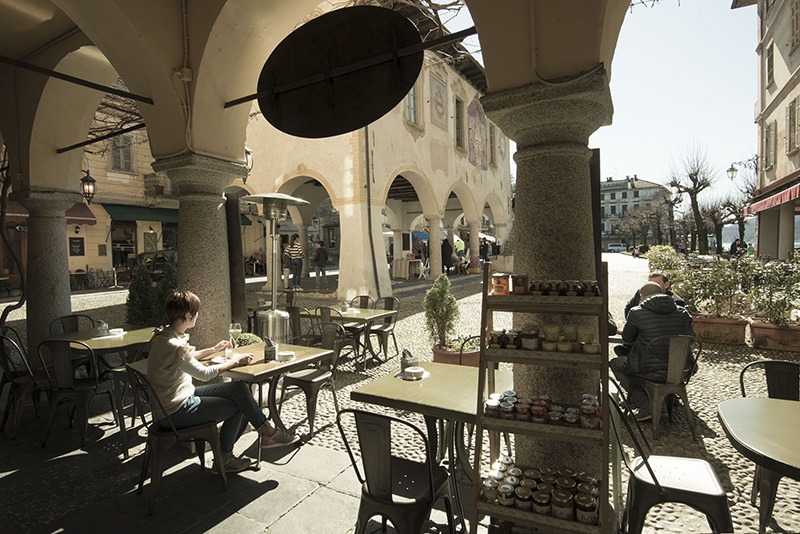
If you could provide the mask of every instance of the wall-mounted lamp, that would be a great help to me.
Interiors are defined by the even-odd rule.
[[[82,196],[85,198],[88,204],[91,204],[91,202],[96,193],[96,181],[90,174],[88,169],[84,171],[85,175],[80,181],[80,188]]]
[[[77,234],[81,233],[80,232],[80,227],[76,225],[74,229],[74,233]]]
[[[253,156],[253,151],[247,147],[245,147],[245,163],[247,174],[243,178],[243,182],[246,183],[247,179],[252,171],[254,163]]]
[[[152,226],[149,226],[148,231],[148,233],[155,233],[155,231]]]

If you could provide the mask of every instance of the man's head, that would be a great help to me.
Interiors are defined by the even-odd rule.
[[[654,282],[658,284],[661,288],[661,292],[665,292],[669,289],[670,285],[670,281],[668,275],[661,271],[654,271],[649,274],[648,279],[650,282]]]
[[[640,297],[642,302],[653,295],[662,294],[663,292],[661,285],[655,282],[647,282],[640,290]]]

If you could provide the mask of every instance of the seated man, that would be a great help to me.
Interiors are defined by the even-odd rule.
[[[651,418],[649,402],[642,385],[642,380],[665,383],[668,365],[669,351],[668,343],[654,345],[645,353],[649,343],[654,339],[661,336],[682,335],[694,335],[691,315],[681,306],[677,305],[672,297],[663,293],[660,284],[653,282],[649,282],[640,289],[641,303],[631,309],[622,332],[623,341],[632,347],[627,356],[620,356],[612,359],[609,364],[611,369],[621,386],[627,391],[629,406],[633,411],[637,420],[644,421]],[[687,372],[691,373],[694,368],[694,358],[690,355],[687,361]]]

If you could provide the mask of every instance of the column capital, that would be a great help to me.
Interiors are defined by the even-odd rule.
[[[552,84],[536,83],[521,87],[488,94],[481,98],[481,103],[486,114],[510,138],[521,148],[544,144],[557,145],[562,143],[579,144],[585,149],[590,135],[602,125],[610,124],[613,110],[607,73],[604,68],[575,80]]]
[[[83,197],[80,193],[72,191],[37,189],[28,188],[11,194],[12,199],[19,202],[28,209],[32,217],[58,218],[65,217],[66,211],[75,204],[83,201]]]
[[[155,172],[165,172],[171,180],[178,184],[181,198],[187,195],[219,195],[235,178],[247,176],[247,169],[243,164],[197,154],[190,152],[176,156],[157,160],[151,164]]]

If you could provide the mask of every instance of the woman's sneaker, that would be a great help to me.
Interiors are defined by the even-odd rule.
[[[226,473],[237,473],[245,470],[251,467],[254,463],[248,458],[235,456],[231,453],[223,453],[223,459],[222,461],[223,467]],[[213,462],[211,470],[213,474],[218,474],[217,462]]]
[[[264,433],[261,436],[260,448],[265,449],[290,445],[299,441],[300,437],[280,429],[276,428],[274,433],[271,436]]]

